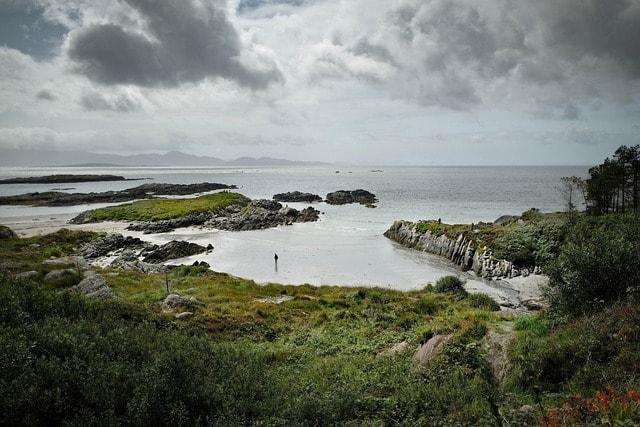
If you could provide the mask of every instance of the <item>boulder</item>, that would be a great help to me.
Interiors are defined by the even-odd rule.
[[[495,220],[493,224],[497,226],[505,226],[513,223],[521,219],[521,217],[520,216],[508,215],[503,215]]]
[[[295,191],[293,192],[281,193],[273,195],[273,199],[280,202],[305,202],[310,203],[317,202],[321,202],[322,198],[318,195],[309,193],[303,193],[299,191]]]
[[[70,288],[70,291],[79,293],[88,297],[99,298],[112,298],[116,296],[112,289],[108,286],[104,277],[100,274],[96,274],[85,278],[77,285]]]
[[[176,308],[185,304],[186,300],[178,294],[170,294],[162,301],[162,307],[163,311],[173,312]]]
[[[24,280],[36,277],[38,276],[38,272],[34,270],[33,270],[25,272],[19,273],[13,275],[13,278],[17,280]]]
[[[85,244],[81,250],[81,255],[87,259],[94,259],[105,256],[122,248],[142,248],[146,244],[139,239],[129,236],[126,237],[118,233],[113,233],[106,236],[95,239]]]
[[[419,365],[423,365],[429,361],[432,357],[439,353],[445,344],[451,339],[452,335],[439,335],[434,336],[431,338],[417,350],[413,357],[414,364]]]
[[[206,248],[197,244],[184,241],[174,241],[169,242],[153,251],[147,252],[144,255],[143,261],[147,263],[158,264],[171,259],[181,258],[201,253],[206,252]]]
[[[325,199],[328,204],[335,205],[339,205],[357,203],[370,207],[375,207],[374,204],[378,201],[374,194],[362,189],[352,190],[354,191],[341,190],[330,193],[327,194]]]
[[[0,226],[0,239],[14,238],[17,237],[16,233],[8,227],[1,225]]]

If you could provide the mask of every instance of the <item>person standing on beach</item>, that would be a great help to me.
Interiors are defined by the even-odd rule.
[[[274,255],[275,266],[275,270],[277,273],[278,269],[278,256],[276,252]]]

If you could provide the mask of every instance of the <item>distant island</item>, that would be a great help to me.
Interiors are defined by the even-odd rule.
[[[81,174],[83,175],[69,174],[59,174],[57,175],[53,175],[30,177],[24,177],[12,178],[0,180],[0,184],[50,184],[69,183],[92,182],[121,181],[133,180],[131,179],[127,179],[121,176],[109,175]]]
[[[81,151],[28,150],[4,149],[0,147],[0,166],[7,167],[37,166],[44,167],[181,167],[266,167],[289,166],[328,166],[328,163],[308,161],[296,161],[266,157],[255,158],[249,157],[242,157],[228,161],[216,157],[204,156],[198,156],[177,151],[172,151],[162,154],[150,153],[146,154],[126,155],[101,154]]]

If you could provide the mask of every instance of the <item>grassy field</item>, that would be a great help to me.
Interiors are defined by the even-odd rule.
[[[157,221],[177,218],[191,214],[196,214],[210,211],[215,212],[231,205],[248,203],[248,199],[241,194],[229,192],[220,192],[193,198],[143,200],[116,206],[96,209],[89,212],[86,220],[95,222],[106,221]]]

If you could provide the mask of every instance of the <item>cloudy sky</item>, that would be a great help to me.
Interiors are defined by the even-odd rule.
[[[125,154],[179,151],[228,159],[244,156],[375,164],[473,165],[520,164],[595,164],[612,155],[618,146],[640,144],[640,0],[50,0],[0,0],[0,148],[73,150]]]

